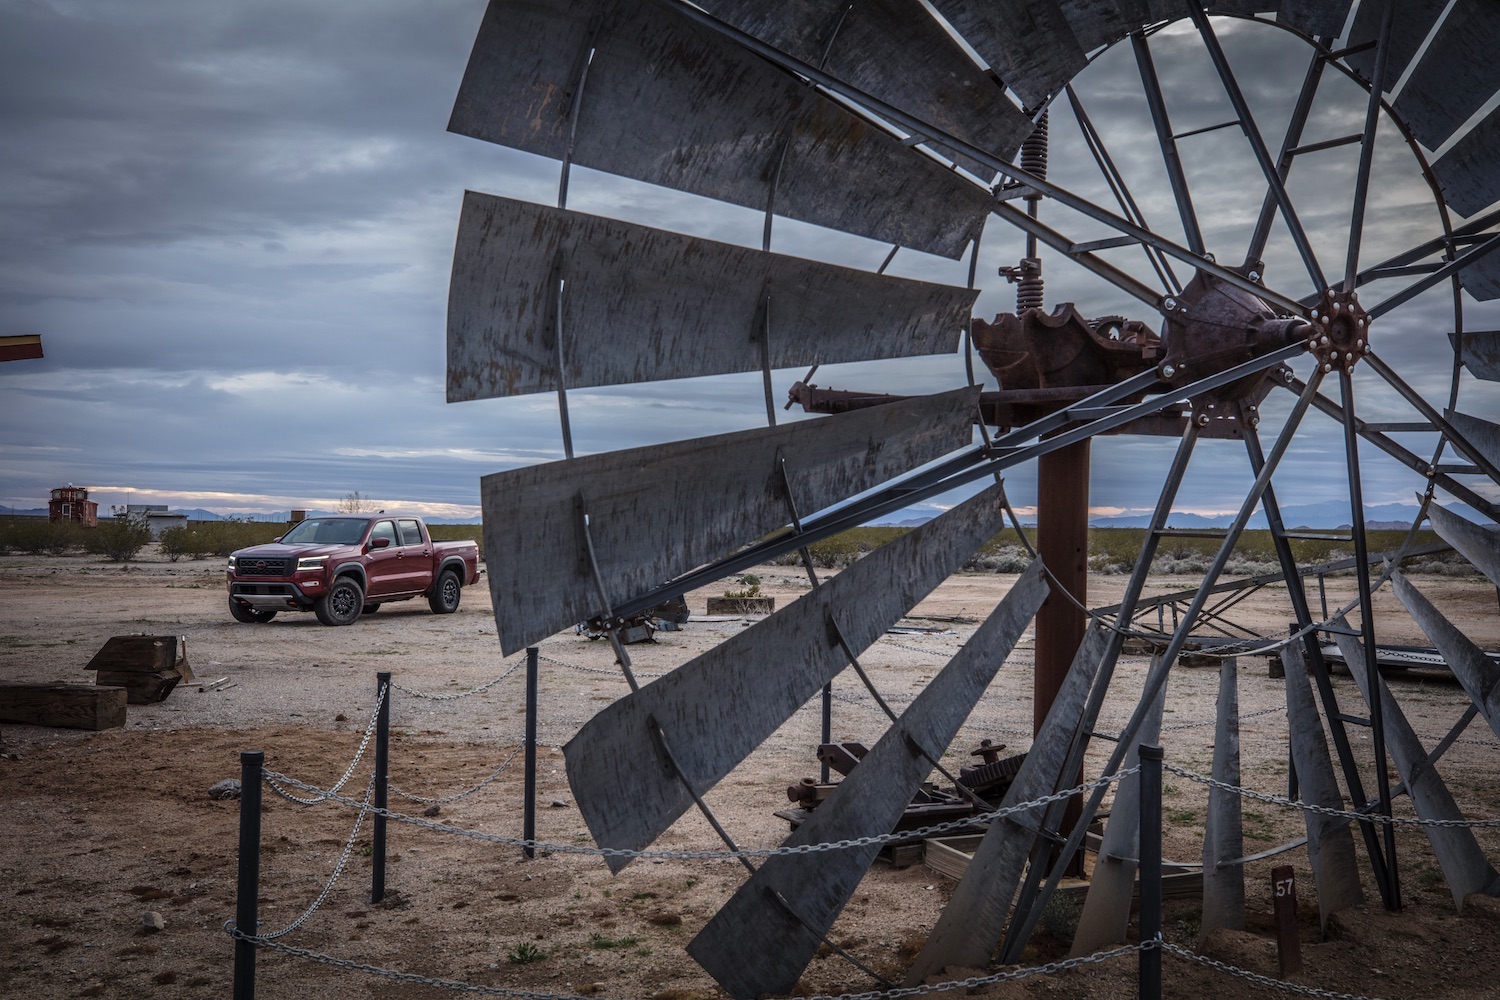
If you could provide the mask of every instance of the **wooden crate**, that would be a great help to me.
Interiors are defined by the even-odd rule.
[[[124,688],[55,683],[0,683],[0,721],[25,724],[91,730],[100,730],[124,726],[127,712],[127,692]]]

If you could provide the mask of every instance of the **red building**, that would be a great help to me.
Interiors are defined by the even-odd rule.
[[[49,520],[54,522],[67,520],[76,522],[85,527],[97,527],[97,503],[89,500],[87,488],[70,486],[52,490],[49,505]]]

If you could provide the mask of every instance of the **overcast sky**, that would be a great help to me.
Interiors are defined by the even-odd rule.
[[[476,512],[482,474],[561,456],[554,396],[444,403],[445,298],[459,208],[465,188],[554,204],[557,164],[444,131],[485,0],[50,0],[0,0],[0,111],[7,143],[0,165],[0,334],[40,333],[46,359],[0,365],[0,506],[39,507],[54,486],[87,485],[103,508],[126,501],[239,512],[329,507],[353,490],[383,505],[454,517]],[[596,452],[763,424],[758,374],[572,393],[576,448]],[[1128,45],[1107,54],[1077,82],[1153,225],[1181,241]],[[1237,129],[1184,140],[1184,155],[1210,243],[1224,263],[1237,263],[1264,189]],[[576,169],[569,207],[758,246],[759,215]],[[1276,146],[1307,56],[1275,29],[1223,23],[1224,42],[1238,66],[1268,141]],[[1376,346],[1433,400],[1445,401],[1452,294],[1436,292],[1399,311],[1375,332]],[[1436,218],[1406,151],[1387,142],[1379,158],[1366,262],[1429,237]],[[1173,443],[1113,437],[1094,447],[1094,507],[1136,509],[1152,505]],[[1177,132],[1230,118],[1195,36],[1170,31],[1153,42]],[[1353,146],[1295,172],[1291,184],[1329,272],[1341,271]],[[1315,417],[1277,482],[1284,504],[1344,496],[1339,429]],[[959,356],[823,369],[819,384],[915,392],[960,385],[964,366]],[[1232,511],[1249,483],[1240,444],[1206,444],[1179,507]],[[874,269],[887,248],[806,226],[777,222],[775,250]],[[1013,308],[1013,292],[995,273],[1020,255],[1022,241],[992,222],[981,251],[979,315]],[[1075,298],[1088,316],[1122,312],[1149,320],[1142,306],[1048,261],[1048,303]],[[1103,200],[1068,113],[1054,114],[1053,178]],[[1308,128],[1309,140],[1357,131],[1364,94],[1333,78]],[[1368,504],[1410,500],[1419,483],[1366,450]],[[1269,283],[1300,296],[1311,290],[1279,228],[1268,256]],[[967,265],[901,251],[891,272],[962,285]],[[1360,415],[1411,419],[1382,391],[1364,394]],[[1084,240],[1104,234],[1045,204],[1047,220]],[[1494,394],[1483,386],[1462,408],[1499,420]],[[1014,472],[1012,496],[1029,503],[1033,473]],[[1494,311],[1469,305],[1469,328],[1494,327]],[[1112,250],[1112,258],[1147,276],[1138,254]],[[803,373],[777,372],[777,394]]]

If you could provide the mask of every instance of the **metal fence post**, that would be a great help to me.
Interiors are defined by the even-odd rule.
[[[377,672],[377,697],[379,701],[376,732],[376,746],[373,800],[374,808],[384,811],[388,805],[388,770],[390,705],[391,695],[391,672]],[[371,903],[379,903],[384,899],[387,837],[387,818],[377,811],[373,819],[372,880]]]
[[[1162,953],[1160,949],[1162,910],[1161,835],[1162,825],[1162,763],[1164,754],[1161,747],[1142,744],[1138,752],[1140,767],[1140,834],[1139,853],[1140,917],[1139,996],[1144,1000],[1160,1000],[1162,983],[1161,965]]]
[[[235,921],[236,930],[241,934],[254,935],[258,933],[258,910],[261,822],[263,751],[241,752],[241,783],[237,899]],[[256,944],[236,937],[234,947],[233,1000],[254,1000]]]
[[[525,856],[530,859],[535,857],[536,769],[538,670],[539,648],[534,646],[526,649],[526,694],[524,748],[523,838],[529,845],[523,848]]]

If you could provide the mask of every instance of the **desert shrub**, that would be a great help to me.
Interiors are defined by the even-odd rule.
[[[85,551],[103,556],[112,562],[127,562],[134,558],[145,545],[151,541],[151,531],[145,514],[131,514],[118,510],[113,517],[100,521],[96,527],[88,531],[84,539]]]
[[[761,578],[753,574],[745,574],[736,578],[736,582],[741,586],[737,589],[727,589],[723,596],[730,599],[756,598],[761,596]]]
[[[160,542],[162,553],[174,562],[185,556],[191,559],[200,559],[212,556],[225,557],[236,550],[272,541],[286,532],[290,526],[282,522],[257,522],[235,519],[216,521],[192,521],[172,527],[163,532]]]
[[[39,517],[18,517],[0,521],[0,551],[15,551],[27,554],[44,554],[58,556],[81,547],[85,529],[73,521],[53,521]]]
[[[962,569],[970,571],[1001,573],[1022,573],[1028,568],[1032,560],[1030,553],[1019,545],[1005,545],[992,550],[988,545],[973,555],[963,564]]]

